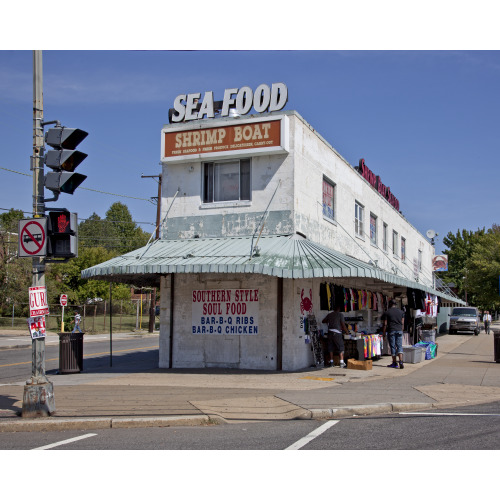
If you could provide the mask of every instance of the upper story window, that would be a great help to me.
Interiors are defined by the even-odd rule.
[[[360,203],[356,201],[355,204],[355,234],[358,236],[363,237],[364,231],[363,223],[364,215],[364,208]]]
[[[250,200],[251,196],[250,173],[251,169],[250,164],[250,159],[243,159],[224,162],[203,163],[203,203],[231,201]]]
[[[404,261],[406,260],[406,239],[402,237],[401,238],[401,260]]]
[[[418,270],[421,271],[422,269],[422,250],[419,249],[418,252],[418,261],[417,259]]]
[[[328,180],[323,177],[323,216],[328,219],[333,220],[335,219],[335,184]]]
[[[383,251],[386,252],[388,251],[388,227],[387,223],[383,223],[382,243]]]
[[[377,216],[372,213],[370,213],[370,240],[372,244],[377,245]]]
[[[397,232],[393,230],[392,241],[393,255],[396,256],[398,255],[398,234]]]

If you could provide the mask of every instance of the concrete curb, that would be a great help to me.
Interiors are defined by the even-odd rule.
[[[325,409],[313,409],[309,410],[311,414],[310,419],[333,419],[346,417],[393,413],[405,411],[416,411],[435,408],[434,403],[384,403],[382,404],[346,406],[337,408]]]
[[[158,427],[216,425],[218,420],[205,415],[200,416],[158,417],[116,417],[110,418],[106,417],[94,418],[52,418],[54,417],[31,419],[19,419],[4,421],[0,421],[0,432],[35,432],[70,430],[104,429],[115,428],[135,428]]]

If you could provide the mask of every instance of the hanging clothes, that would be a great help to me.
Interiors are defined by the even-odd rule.
[[[329,287],[327,283],[320,283],[319,291],[320,299],[320,309],[323,310],[330,310],[329,307],[328,293]]]

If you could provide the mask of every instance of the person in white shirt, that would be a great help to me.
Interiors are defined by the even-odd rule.
[[[489,311],[485,311],[483,315],[483,319],[485,331],[486,334],[490,334],[490,326],[492,319],[491,314],[490,316]]]

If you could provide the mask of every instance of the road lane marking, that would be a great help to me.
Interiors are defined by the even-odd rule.
[[[500,414],[470,413],[437,413],[427,412],[429,413],[423,412],[399,412],[400,415],[414,415],[437,416],[500,416]]]
[[[98,434],[92,433],[89,434],[87,434],[73,438],[43,446],[32,449],[35,450],[44,450],[67,444],[84,439],[95,436]]]
[[[307,444],[311,441],[319,436],[331,427],[339,422],[339,420],[330,420],[310,433],[306,436],[300,439],[296,442],[284,450],[297,450],[301,448]]]
[[[150,349],[158,349],[158,346],[148,346],[146,347],[136,348],[120,350],[113,350],[113,354],[117,353],[133,351],[138,351]],[[20,365],[25,364],[32,364],[32,361],[24,361],[26,362],[21,362],[9,364],[0,365],[0,368]],[[109,351],[104,352],[88,354],[83,355],[84,358],[89,358],[95,356],[106,355],[110,355]],[[46,359],[46,362],[51,361],[58,361],[60,358],[54,358],[50,359]]]

